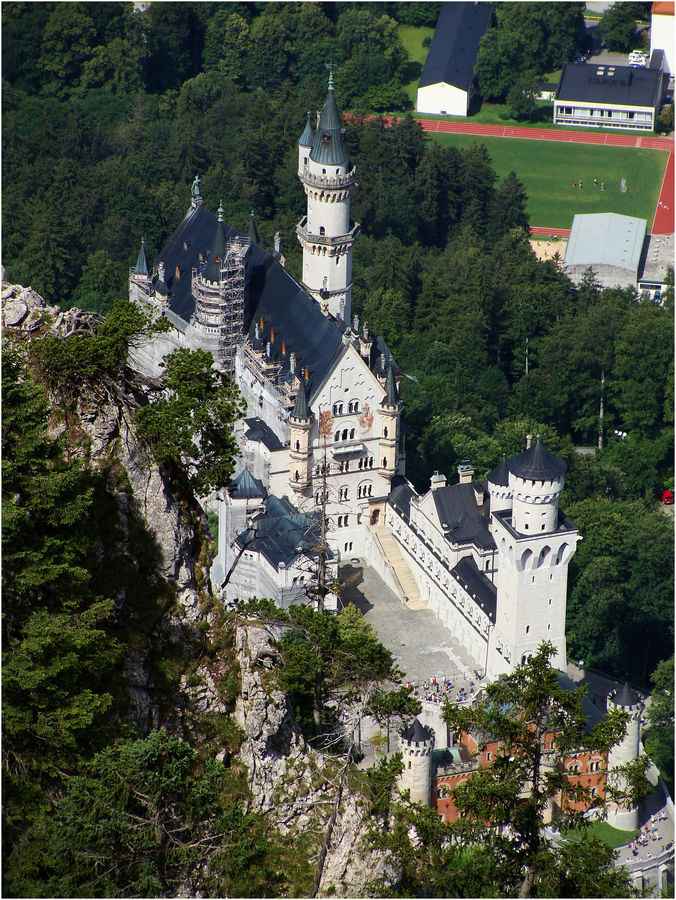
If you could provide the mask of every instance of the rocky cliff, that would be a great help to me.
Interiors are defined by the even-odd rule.
[[[150,461],[137,441],[132,416],[140,401],[138,382],[122,384],[94,384],[76,393],[66,418],[55,414],[51,432],[55,438],[74,428],[78,436],[69,448],[91,468],[115,470],[118,486],[112,491],[119,511],[119,532],[123,551],[138,521],[153,538],[156,552],[156,578],[170,586],[173,602],[148,633],[146,644],[128,648],[125,661],[126,688],[129,700],[125,719],[134,723],[141,737],[154,728],[165,728],[185,738],[187,720],[193,737],[201,717],[227,716],[233,707],[223,699],[222,685],[238,664],[242,681],[232,717],[245,736],[238,754],[247,771],[250,810],[265,814],[274,828],[289,839],[304,837],[312,858],[327,843],[317,895],[362,896],[372,878],[387,876],[385,860],[367,848],[367,827],[363,801],[343,773],[344,765],[340,757],[320,754],[308,746],[290,711],[286,695],[275,687],[275,671],[279,658],[273,635],[264,627],[242,622],[235,626],[233,655],[228,659],[202,652],[217,617],[207,575],[208,557],[196,558],[196,548],[208,530],[203,512],[174,497],[159,468]],[[2,334],[18,346],[47,335],[93,334],[101,319],[95,314],[49,306],[32,289],[2,283]],[[181,674],[170,704],[154,681],[149,658],[169,655],[180,646],[188,671]],[[125,614],[125,595],[116,598],[120,616]],[[223,746],[214,753],[222,761],[230,753]]]

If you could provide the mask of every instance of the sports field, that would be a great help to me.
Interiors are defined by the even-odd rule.
[[[468,147],[478,141],[485,144],[496,172],[501,180],[513,169],[524,185],[528,196],[527,208],[531,225],[565,229],[570,228],[574,214],[612,212],[644,218],[652,223],[667,162],[668,153],[655,150],[531,140],[477,137],[472,135],[429,133],[430,138],[444,146]],[[627,192],[622,192],[621,183],[624,178]],[[605,184],[605,192],[600,189],[602,180]],[[577,185],[581,179],[583,186],[581,191]],[[599,184],[594,186],[594,177]]]

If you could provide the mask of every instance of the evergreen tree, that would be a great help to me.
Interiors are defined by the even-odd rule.
[[[578,751],[606,752],[625,735],[626,715],[622,710],[609,711],[599,723],[590,727],[581,702],[586,688],[567,690],[559,685],[557,674],[548,661],[556,650],[546,642],[526,663],[487,687],[485,699],[469,709],[445,703],[442,716],[453,732],[475,734],[481,751],[489,741],[498,741],[498,750],[492,765],[481,768],[453,791],[454,800],[461,816],[452,829],[460,848],[481,847],[488,885],[499,885],[508,896],[624,896],[630,885],[628,874],[614,867],[613,854],[598,841],[590,840],[579,852],[552,845],[544,835],[545,815],[553,801],[561,807],[557,827],[584,827],[590,821],[568,801],[583,801],[585,806],[603,809],[612,795],[608,787],[603,801],[578,780],[570,777],[561,762]],[[644,764],[640,761],[627,767],[628,790],[615,799],[634,806],[649,787],[643,774]],[[553,741],[552,753],[548,753],[548,741]]]

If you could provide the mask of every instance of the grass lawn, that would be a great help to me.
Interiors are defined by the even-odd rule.
[[[619,830],[611,826],[606,821],[600,821],[589,826],[587,830],[588,836],[598,839],[613,848],[623,846],[628,840],[632,839],[639,833],[638,829],[631,831],[625,831]],[[582,840],[583,833],[580,831],[570,831],[563,835],[567,841],[576,843]]]
[[[571,227],[573,216],[578,213],[613,212],[647,219],[651,226],[667,161],[667,153],[653,150],[544,141],[478,137],[473,135],[428,133],[430,138],[444,146],[470,147],[476,140],[485,144],[500,180],[513,170],[525,186],[528,197],[527,207],[531,225],[563,229]],[[572,186],[572,181],[583,181],[583,190]],[[620,191],[621,178],[626,180],[626,194]],[[605,181],[606,190],[601,193],[600,182]],[[600,184],[595,188],[592,183],[595,176]]]
[[[419,79],[430,47],[423,47],[422,42],[427,37],[431,38],[434,33],[434,27],[420,26],[398,25],[398,33],[403,45],[409,56],[410,62],[408,68],[408,81],[404,85],[404,89],[415,107]]]

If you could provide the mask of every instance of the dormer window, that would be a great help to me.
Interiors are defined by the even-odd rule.
[[[331,140],[331,136],[327,131],[323,131],[321,137],[322,143],[328,144]]]

